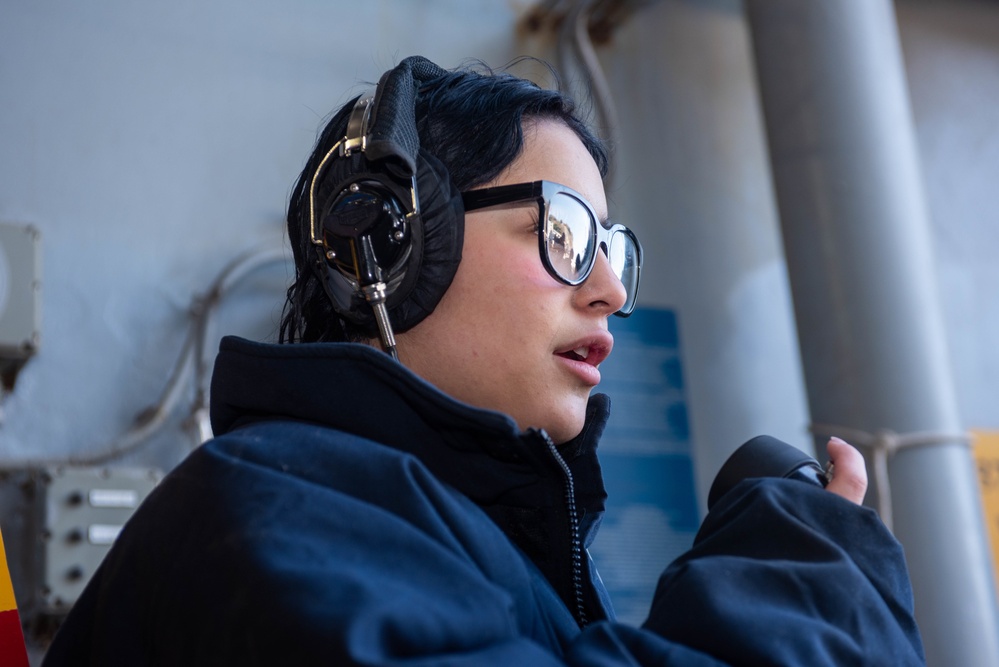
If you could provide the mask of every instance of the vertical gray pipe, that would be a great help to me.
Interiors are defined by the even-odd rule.
[[[917,432],[962,433],[949,366],[935,281],[929,228],[895,16],[889,0],[746,0],[795,311],[812,422],[838,425],[872,433],[885,429],[901,434]],[[889,462],[894,532],[905,547],[929,666],[999,665],[999,627],[994,586],[972,456],[957,436],[951,442],[900,450]]]

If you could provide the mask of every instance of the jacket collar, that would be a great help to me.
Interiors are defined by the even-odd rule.
[[[230,336],[222,340],[212,379],[211,418],[214,434],[219,435],[251,422],[269,419],[288,419],[311,422],[349,432],[417,456],[441,478],[481,504],[496,502],[514,486],[527,484],[552,464],[536,434],[521,432],[512,418],[497,412],[472,407],[446,395],[386,355],[366,345],[343,343],[316,343],[280,345],[253,342]],[[594,451],[609,415],[609,398],[597,393],[590,398],[584,429],[579,436],[558,448],[576,479],[580,499],[589,512],[602,512],[605,493]],[[471,489],[462,488],[464,479],[475,479]]]

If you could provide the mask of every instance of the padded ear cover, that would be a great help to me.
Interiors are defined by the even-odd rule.
[[[422,260],[409,275],[416,274],[416,278],[408,289],[408,298],[400,298],[397,306],[390,303],[389,312],[397,331],[405,331],[421,321],[434,310],[451,283],[461,260],[464,228],[464,208],[460,191],[454,185],[446,168],[436,157],[420,148],[418,161],[417,182],[423,226],[423,245]]]
[[[416,183],[420,201],[420,213],[410,229],[412,240],[408,259],[395,275],[385,276],[390,290],[385,304],[395,331],[405,331],[413,327],[434,310],[449,287],[460,262],[465,229],[465,209],[461,201],[461,196],[440,160],[421,149],[417,160]],[[324,260],[321,278],[325,281],[335,309],[340,316],[352,323],[364,326],[371,337],[377,334],[374,315],[361,294],[357,293],[340,271]],[[323,180],[338,184],[369,176],[366,161],[361,154],[336,160],[329,168]],[[331,202],[340,189],[330,187],[327,195]],[[320,201],[328,188],[324,185],[320,191]],[[326,212],[326,206],[321,205],[320,210]],[[322,225],[325,215],[319,219]]]
[[[406,260],[400,267],[383,267],[387,289],[386,308],[395,331],[404,331],[416,325],[432,312],[450,285],[461,259],[465,213],[459,192],[443,164],[419,145],[414,113],[416,92],[414,77],[432,78],[446,73],[425,58],[408,58],[395,69],[385,73],[379,83],[365,150],[331,160],[319,177],[317,203],[319,214],[318,226],[325,231],[329,212],[336,198],[351,183],[368,179],[389,185],[404,203],[411,176],[415,168],[419,215],[410,217],[411,246]],[[364,298],[335,266],[324,259],[321,252],[317,268],[337,315],[364,329],[373,338],[377,332],[374,315]]]

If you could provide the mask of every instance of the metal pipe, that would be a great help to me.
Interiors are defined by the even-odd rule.
[[[915,596],[916,612],[930,665],[999,665],[999,618],[978,489],[970,452],[963,441],[934,275],[928,214],[924,198],[895,17],[890,0],[746,0],[796,317],[812,421],[874,434],[953,433],[953,439],[895,451],[888,462],[895,533],[905,548]]]

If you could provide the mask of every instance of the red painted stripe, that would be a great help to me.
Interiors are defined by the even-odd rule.
[[[29,665],[22,628],[17,610],[0,611],[0,665],[7,667],[29,667]]]

